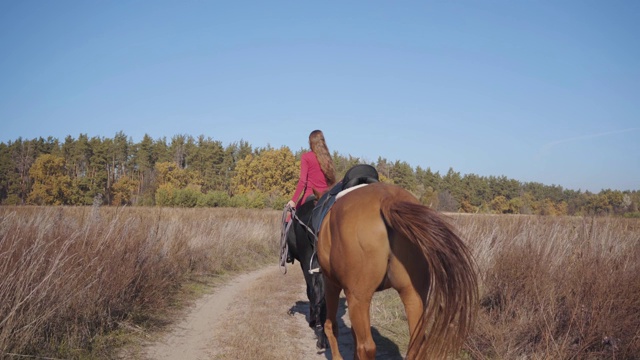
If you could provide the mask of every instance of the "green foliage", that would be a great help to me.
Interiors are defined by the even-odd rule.
[[[293,154],[287,146],[276,149],[270,147],[253,149],[247,141],[234,142],[224,147],[221,142],[202,135],[196,138],[181,134],[172,137],[169,144],[166,138],[153,139],[145,134],[141,142],[135,143],[122,132],[117,132],[113,138],[91,137],[81,133],[76,139],[68,135],[62,143],[52,137],[27,140],[20,138],[14,142],[0,143],[0,204],[42,204],[91,205],[99,197],[105,205],[124,205],[197,207],[217,207],[228,206],[281,209],[293,193],[298,179],[301,154],[306,150],[302,149]],[[602,190],[597,194],[566,189],[556,185],[549,186],[535,182],[524,183],[502,176],[481,176],[473,174],[461,174],[450,168],[445,175],[418,166],[415,170],[405,161],[392,161],[379,157],[375,165],[382,181],[398,185],[411,191],[422,203],[443,211],[478,213],[557,215],[612,215],[633,217],[640,209],[640,191]],[[342,178],[347,170],[363,161],[359,158],[334,152],[333,157],[338,179]]]
[[[286,196],[284,196],[276,192],[269,194],[266,200],[266,207],[274,209],[283,209],[290,199],[290,197]]]
[[[262,193],[253,191],[255,192],[250,192],[233,196],[231,199],[231,207],[237,207],[251,209],[262,209],[266,207],[267,200],[267,196]]]
[[[199,198],[203,195],[200,191],[192,187],[187,187],[187,188],[176,190],[175,194],[174,203],[173,205],[180,207],[192,208],[196,206]]]
[[[167,207],[175,205],[176,189],[170,184],[164,184],[160,185],[155,194],[155,204],[160,207]]]
[[[196,206],[201,207],[226,207],[230,206],[231,202],[229,195],[225,192],[221,191],[211,191],[198,197],[198,200]]]
[[[224,168],[225,156],[224,148],[220,141],[215,141],[210,138],[205,138],[202,134],[191,147],[186,156],[186,162],[189,168],[200,173],[203,179],[203,191],[218,190],[225,190],[224,184],[226,183]]]
[[[20,205],[21,203],[21,199],[15,194],[10,194],[8,197],[3,200],[1,204],[4,205]]]
[[[396,161],[394,164],[393,169],[390,173],[390,178],[394,184],[398,185],[410,191],[415,190],[416,184],[416,177],[411,166],[405,162]]]
[[[346,156],[341,155],[337,152],[332,153],[332,159],[333,159],[336,172],[336,179],[342,179],[347,171],[352,167],[363,162],[358,158],[350,155]]]

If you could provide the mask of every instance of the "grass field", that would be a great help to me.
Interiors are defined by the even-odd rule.
[[[252,269],[277,261],[280,212],[267,210],[56,207],[0,207],[0,347],[3,357],[12,354],[49,356],[63,358],[104,358],[120,344],[117,335],[131,328],[153,328],[155,314],[174,306],[180,294],[195,277]],[[470,215],[450,215],[450,219],[475,255],[481,284],[478,319],[461,357],[477,359],[639,359],[640,350],[640,219]],[[376,296],[372,309],[373,324],[397,335],[392,340],[406,349],[406,323],[401,305],[393,292],[387,291]]]
[[[279,235],[279,212],[236,209],[197,209],[54,207],[0,207],[0,356],[37,355],[63,358],[106,357],[121,340],[117,335],[127,329],[153,326],[155,316],[173,305],[194,277],[258,268],[266,264],[276,262],[277,244],[275,240]]]
[[[608,218],[542,217],[516,216],[459,216],[454,219],[462,236],[468,240],[477,260],[481,276],[481,299],[479,320],[466,347],[474,359],[640,359],[640,258],[640,220]]]

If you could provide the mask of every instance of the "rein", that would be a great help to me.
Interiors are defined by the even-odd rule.
[[[318,239],[314,231],[297,216],[295,209],[287,204],[283,210],[281,222],[281,229],[280,252],[280,267],[284,267],[284,274],[288,273],[287,272],[287,267],[286,262],[288,251],[287,235],[293,223],[294,219],[300,224],[314,237],[315,243],[317,243]],[[290,220],[287,224],[287,218],[290,213]]]
[[[295,209],[287,204],[283,210],[281,221],[281,227],[280,250],[280,267],[284,268],[284,274],[288,273],[287,272],[287,267],[286,263],[288,252],[287,234],[292,224],[292,220],[287,223],[287,215],[291,214],[290,219],[292,219],[295,214]]]

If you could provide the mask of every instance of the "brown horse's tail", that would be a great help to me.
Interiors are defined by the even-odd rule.
[[[416,203],[388,198],[381,203],[381,211],[386,222],[391,228],[416,245],[421,251],[428,265],[429,277],[429,289],[423,315],[418,326],[419,330],[410,342],[407,359],[443,359],[451,352],[460,349],[473,325],[478,301],[478,289],[475,265],[469,250],[447,222],[435,211],[425,206]]]

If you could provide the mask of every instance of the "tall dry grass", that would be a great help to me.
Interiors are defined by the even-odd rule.
[[[109,357],[100,336],[131,324],[142,324],[173,302],[182,285],[194,274],[211,274],[252,269],[277,261],[280,212],[275,211],[226,209],[76,208],[0,207],[0,358],[12,354],[53,356],[62,358]],[[640,359],[640,219],[467,215],[453,215],[451,220],[474,253],[481,280],[481,297],[478,320],[461,356],[466,359]],[[385,292],[375,296],[371,311],[374,325],[405,352],[407,340],[407,327],[401,304],[395,292]]]
[[[34,355],[70,358],[100,356],[100,343],[101,335],[114,331],[126,324],[141,324],[152,314],[166,308],[175,300],[175,295],[188,277],[194,274],[218,273],[259,267],[268,262],[276,263],[279,213],[238,209],[80,208],[0,207],[0,357]]]
[[[463,238],[467,240],[476,257],[481,277],[481,301],[478,322],[466,346],[467,353],[474,359],[640,359],[640,221],[631,219],[515,216],[456,216],[454,221]]]
[[[472,250],[476,259],[480,281],[481,302],[478,307],[478,319],[459,359],[640,359],[640,220],[615,218],[546,217],[527,216],[451,215],[450,219]],[[389,336],[405,352],[408,341],[408,330],[403,307],[395,291],[387,291],[375,295],[372,305],[372,325]]]

